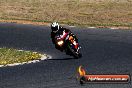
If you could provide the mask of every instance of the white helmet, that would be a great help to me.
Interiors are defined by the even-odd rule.
[[[52,32],[56,33],[59,29],[59,24],[56,22],[54,22],[51,24],[51,28]]]

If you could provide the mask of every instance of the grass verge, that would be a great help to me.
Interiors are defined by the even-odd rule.
[[[0,48],[0,65],[4,65],[16,63],[29,62],[27,61],[37,60],[41,58],[41,54],[32,52],[30,51],[22,51],[14,49],[10,48],[12,49],[6,48]]]

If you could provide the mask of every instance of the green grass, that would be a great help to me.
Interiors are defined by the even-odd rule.
[[[30,61],[40,59],[41,57],[42,56],[38,53],[34,53],[30,51],[19,51],[15,49],[11,48],[0,48],[0,65],[4,65],[8,64],[19,63]]]
[[[84,1],[80,0],[0,0],[0,19],[7,19],[24,20],[28,20],[36,22],[48,22],[57,21],[61,23],[65,23],[71,25],[79,25],[92,26],[90,25],[96,26],[100,25],[109,26],[117,26],[120,24],[121,24],[120,26],[125,26],[132,27],[131,22],[132,24],[132,0],[82,0]]]

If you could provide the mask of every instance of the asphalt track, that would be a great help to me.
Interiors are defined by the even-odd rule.
[[[82,86],[76,81],[76,76],[77,68],[81,65],[85,68],[88,74],[108,74],[112,73],[116,74],[120,73],[121,74],[128,74],[132,75],[132,31],[130,30],[119,30],[103,29],[71,28],[70,28],[72,32],[76,34],[82,47],[83,58],[79,59],[74,59],[71,57],[64,54],[66,53],[62,53],[54,48],[54,46],[51,41],[50,36],[50,28],[47,26],[41,26],[25,25],[6,23],[0,23],[0,47],[11,47],[19,49],[29,50],[36,51],[43,53],[45,53],[52,56],[52,59],[39,62],[40,63],[22,65],[20,66],[8,67],[0,68],[0,88],[132,88],[131,82],[128,84],[86,84]]]

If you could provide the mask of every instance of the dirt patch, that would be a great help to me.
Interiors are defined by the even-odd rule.
[[[125,28],[127,27],[132,28],[132,0],[0,0],[0,17],[1,21],[8,20],[8,22],[14,21],[13,22],[17,21],[17,23],[39,24],[41,25],[49,23],[55,21],[57,21],[64,24],[73,25],[84,26],[109,27],[121,27]]]

